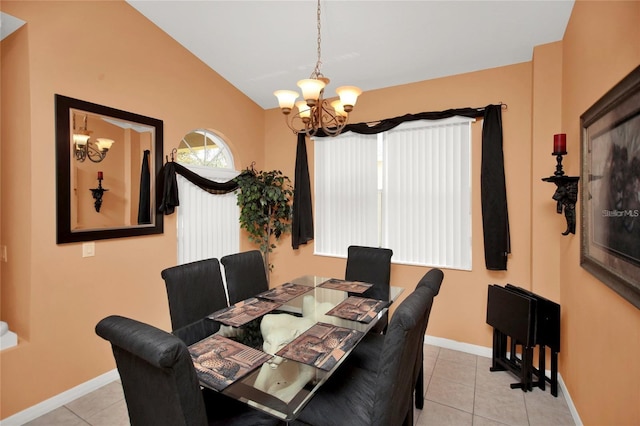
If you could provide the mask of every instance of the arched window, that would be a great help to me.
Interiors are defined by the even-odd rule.
[[[178,209],[178,264],[186,263],[209,258],[219,258],[227,254],[239,252],[239,210],[235,193],[219,195],[207,193],[178,174],[177,179],[180,204]],[[224,140],[214,132],[204,129],[196,129],[187,134],[181,141],[177,150],[177,162],[203,177],[212,180],[222,182],[232,179],[240,173],[235,170],[233,155]]]
[[[177,161],[183,165],[202,166],[217,169],[233,169],[234,165],[232,154],[222,139],[214,133],[205,129],[196,129],[186,135],[182,140],[177,151]]]

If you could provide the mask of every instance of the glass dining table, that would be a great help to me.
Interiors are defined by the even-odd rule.
[[[295,279],[208,316],[202,323],[216,332],[190,345],[189,349],[201,386],[215,390],[284,421],[292,421],[317,391],[349,356],[368,331],[372,329],[402,292],[403,288],[390,286],[389,299],[383,301],[367,298],[365,293],[371,284],[307,275]]]

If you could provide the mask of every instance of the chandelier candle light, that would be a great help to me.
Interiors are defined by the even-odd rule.
[[[303,100],[295,102],[299,96],[298,92],[290,90],[278,90],[273,93],[277,98],[287,124],[296,134],[302,133],[313,136],[321,129],[327,136],[336,136],[341,133],[348,121],[349,114],[353,109],[362,90],[354,86],[342,86],[335,89],[340,99],[330,102],[324,98],[324,90],[330,80],[320,72],[321,56],[321,25],[320,20],[321,12],[319,0],[317,6],[317,61],[314,70],[309,78],[298,81],[297,85],[301,88]],[[295,106],[296,110],[292,115]]]

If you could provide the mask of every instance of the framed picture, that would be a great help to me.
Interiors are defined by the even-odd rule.
[[[581,266],[587,270],[638,308],[640,308],[640,67],[637,67],[599,100],[581,116],[581,177]]]

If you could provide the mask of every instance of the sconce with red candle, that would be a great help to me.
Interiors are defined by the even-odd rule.
[[[567,223],[567,228],[561,235],[575,234],[576,224],[575,206],[578,196],[578,186],[579,176],[566,176],[563,169],[562,163],[563,155],[567,155],[566,146],[566,134],[555,134],[553,142],[553,151],[552,155],[556,157],[556,169],[553,176],[541,179],[546,182],[551,182],[555,184],[557,188],[552,198],[556,203],[556,212],[559,214],[564,212]]]
[[[94,199],[94,205],[96,212],[100,212],[100,210],[103,200],[103,193],[109,190],[102,187],[103,174],[102,170],[97,172],[98,188],[91,188],[90,190]]]

